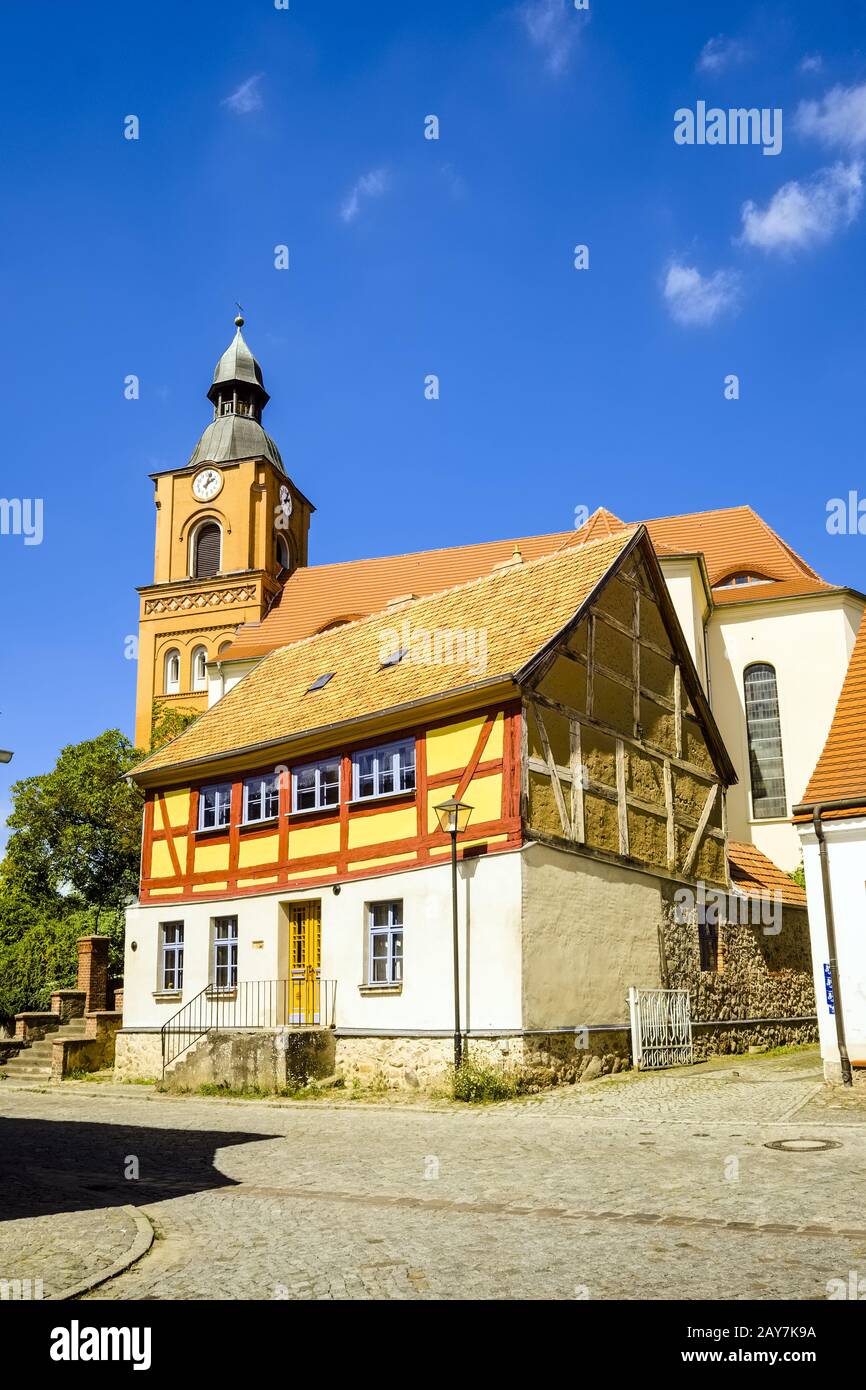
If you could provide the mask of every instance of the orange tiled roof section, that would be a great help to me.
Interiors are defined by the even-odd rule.
[[[827,738],[802,800],[803,805],[813,805],[821,802],[847,799],[863,795],[866,808],[866,617],[863,617]]]
[[[751,844],[728,841],[729,872],[733,886],[748,894],[779,893],[784,904],[806,908],[807,901],[805,890],[796,883],[755,846]]]
[[[484,681],[514,674],[573,617],[638,531],[635,527],[595,542],[532,562],[517,563],[464,585],[327,631],[272,651],[239,682],[180,735],[139,764],[135,772],[150,772],[289,740],[294,736],[445,694]],[[438,664],[408,660],[382,668],[384,633],[390,628],[401,642],[403,621],[409,622],[410,635],[441,630],[465,634],[462,658]],[[478,653],[469,650],[468,634],[486,632],[486,670],[479,670]],[[327,671],[335,674],[321,690],[309,692],[312,683]]]
[[[422,596],[478,578],[510,558],[516,543],[525,561],[622,532],[627,524],[604,508],[598,508],[578,530],[295,569],[262,623],[242,626],[224,657],[228,660],[258,657],[281,645],[318,632],[328,625],[383,610],[392,599],[410,594]],[[738,571],[758,572],[787,586],[740,586],[714,593],[719,604],[832,590],[750,507],[743,506],[653,520],[645,523],[658,554],[704,552],[711,585]]]

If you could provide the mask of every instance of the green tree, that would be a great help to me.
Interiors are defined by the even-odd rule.
[[[122,908],[137,892],[141,835],[142,795],[124,776],[142,756],[119,730],[109,730],[96,738],[63,748],[52,771],[23,779],[12,786],[13,807],[7,823],[13,832],[8,843],[3,875],[19,899],[34,906],[57,906],[60,898],[73,898],[77,905],[96,909],[96,931],[101,910]]]
[[[13,808],[7,822],[12,831],[0,872],[0,1015],[8,1017],[24,1010],[47,1008],[52,990],[74,986],[77,972],[77,938],[96,932],[110,937],[109,969],[116,974],[122,967],[123,908],[137,891],[141,837],[142,795],[125,780],[125,774],[142,756],[118,730],[110,730],[95,739],[63,748],[52,771],[18,781],[12,788]]]
[[[186,710],[171,706],[162,701],[155,700],[152,708],[151,731],[151,746],[150,751],[154,751],[173,739],[200,716],[196,710]]]

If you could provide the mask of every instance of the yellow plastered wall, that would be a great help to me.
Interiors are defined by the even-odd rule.
[[[290,828],[288,848],[289,861],[314,856],[333,853],[339,850],[340,840],[340,828],[337,822],[323,825],[295,828]]]
[[[276,863],[279,850],[279,836],[276,832],[271,835],[241,840],[239,847],[238,868],[256,867],[262,865]]]
[[[163,796],[163,829],[175,829],[186,828],[188,824],[190,811],[190,794],[188,789],[181,789],[165,792]]]
[[[218,870],[227,870],[229,866],[229,848],[227,844],[218,845],[196,844],[195,849],[195,860],[194,867],[196,873]]]
[[[349,849],[363,847],[411,837],[415,835],[417,830],[417,817],[415,807],[388,811],[377,814],[365,815],[349,822]]]
[[[486,718],[482,715],[456,723],[429,730],[426,737],[427,773],[433,775],[464,767],[469,764]],[[481,760],[494,760],[502,757],[504,720],[501,712],[496,717]]]
[[[150,876],[154,878],[173,878],[177,876],[173,865],[168,845],[165,841],[157,841],[152,844],[151,857]]]

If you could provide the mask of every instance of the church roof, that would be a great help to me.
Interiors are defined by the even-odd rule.
[[[269,459],[284,472],[281,456],[277,446],[258,421],[251,416],[225,415],[213,420],[203,432],[186,466],[193,466],[203,462],[221,463],[237,460],[262,457]]]
[[[241,330],[244,321],[239,315],[235,322],[237,326],[234,339],[218,361],[214,373],[210,395],[214,387],[236,382],[259,386],[268,400],[264,387],[262,371],[260,365],[244,339]]]
[[[866,810],[866,617],[864,617],[854,646],[826,742],[802,799],[802,806],[813,806],[822,802],[845,800],[863,795],[863,809]],[[855,808],[845,812],[849,816],[855,814]]]
[[[479,577],[510,557],[515,541],[511,539],[296,569],[285,583],[275,603],[260,624],[243,624],[225,655],[228,660],[257,657],[278,646],[321,631],[327,625],[368,614],[386,606],[391,599],[409,593],[423,595]],[[712,585],[739,571],[758,572],[773,582],[713,590],[713,601],[719,605],[834,592],[748,505],[650,520],[646,525],[658,555],[703,553]],[[524,558],[530,560],[622,532],[628,525],[605,508],[598,508],[578,530],[519,538],[517,543]]]

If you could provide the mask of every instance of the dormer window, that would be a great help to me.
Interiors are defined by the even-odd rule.
[[[715,585],[715,589],[723,589],[734,587],[773,582],[770,577],[753,571],[736,571]]]

